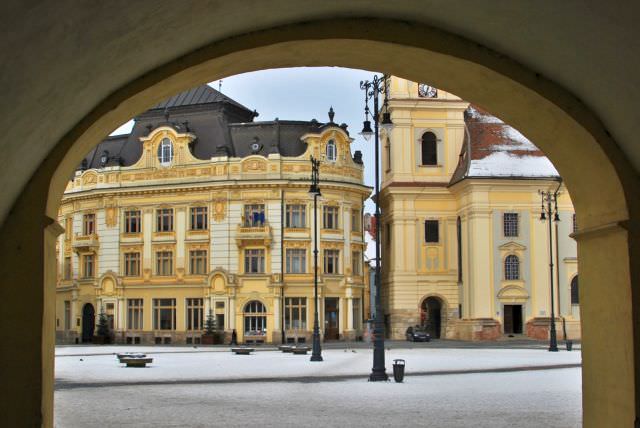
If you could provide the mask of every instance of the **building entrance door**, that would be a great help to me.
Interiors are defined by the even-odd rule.
[[[522,334],[523,330],[522,317],[522,305],[504,305],[504,334]]]
[[[91,342],[94,333],[95,325],[95,311],[93,305],[88,303],[83,306],[82,325],[82,342]]]
[[[325,340],[335,340],[339,339],[339,317],[338,298],[325,298],[325,329],[324,336]]]
[[[432,338],[441,338],[442,316],[442,305],[440,300],[435,297],[429,297],[422,302],[422,314],[421,319],[423,327],[425,328]]]

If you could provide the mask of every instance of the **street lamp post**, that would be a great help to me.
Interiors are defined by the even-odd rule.
[[[561,181],[555,191],[548,191],[538,190],[541,197],[541,211],[540,220],[544,221],[548,220],[549,250],[550,285],[550,305],[551,303],[550,335],[549,352],[558,352],[555,322],[554,284],[554,270],[552,222],[560,222],[557,203],[557,199]]]
[[[311,185],[309,190],[309,194],[313,194],[314,202],[313,208],[314,214],[314,298],[315,302],[314,307],[314,322],[312,342],[312,353],[310,361],[323,361],[321,351],[319,327],[318,304],[318,240],[317,209],[317,199],[321,194],[318,184],[319,184],[319,162],[321,161],[314,159],[312,155],[310,159],[312,168]]]
[[[388,110],[387,96],[385,97],[383,106],[384,110],[382,123],[379,123],[379,96],[386,93],[388,79],[386,75],[381,77],[374,75],[372,81],[360,81],[360,87],[365,93],[365,118],[363,129],[360,134],[367,142],[374,135],[375,163],[375,242],[376,261],[374,281],[375,285],[375,307],[373,337],[374,346],[372,371],[369,377],[369,381],[384,381],[388,380],[385,367],[384,342],[384,327],[382,315],[381,294],[380,255],[380,217],[379,184],[379,126],[390,131],[393,125]],[[369,99],[373,99],[373,113],[374,129],[372,130],[369,118],[370,112],[368,103]]]

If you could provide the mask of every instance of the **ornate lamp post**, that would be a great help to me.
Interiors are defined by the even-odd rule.
[[[557,203],[557,199],[561,182],[554,192],[539,190],[541,197],[541,210],[540,221],[548,221],[549,249],[550,284],[550,301],[551,305],[550,334],[549,352],[558,352],[555,322],[554,284],[553,240],[552,227],[552,222],[560,222]]]
[[[314,202],[314,206],[313,210],[314,214],[314,296],[315,303],[314,306],[314,323],[312,341],[312,353],[310,361],[323,361],[321,351],[319,327],[318,304],[318,240],[317,209],[317,199],[321,194],[318,184],[319,184],[319,167],[320,161],[313,158],[313,155],[310,159],[312,167],[311,185],[308,193],[313,194]]]
[[[375,241],[376,261],[374,281],[375,285],[375,309],[373,334],[374,340],[373,367],[368,381],[384,381],[388,380],[385,367],[384,342],[384,325],[382,316],[380,263],[381,259],[380,248],[380,224],[379,177],[379,126],[388,131],[392,129],[393,125],[388,108],[386,96],[383,105],[384,110],[382,122],[379,124],[379,95],[386,93],[388,78],[385,74],[382,78],[375,74],[372,81],[360,81],[360,87],[365,93],[365,119],[363,123],[362,137],[368,142],[374,135],[375,161],[375,220],[376,224],[375,235]],[[373,99],[373,112],[374,130],[371,129],[370,112],[368,104],[369,99]]]

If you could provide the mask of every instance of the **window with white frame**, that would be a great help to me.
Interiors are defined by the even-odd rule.
[[[306,249],[297,249],[287,248],[286,251],[286,273],[306,273]]]
[[[186,298],[186,326],[187,330],[192,331],[197,331],[203,329],[203,298]]]
[[[339,206],[323,206],[323,229],[339,229]]]
[[[340,251],[336,249],[325,249],[323,253],[324,255],[324,274],[339,274],[339,261]]]
[[[307,305],[307,299],[304,297],[287,297],[285,300],[285,330],[305,331],[307,327],[307,315],[306,311]]]
[[[143,299],[135,298],[137,299],[127,299],[127,328],[130,330],[143,330]]]
[[[189,250],[189,257],[190,273],[194,275],[202,275],[207,273],[207,250],[197,249],[199,250]]]
[[[326,159],[329,161],[335,161],[337,158],[337,148],[334,140],[329,140],[326,145]]]
[[[156,210],[156,232],[173,232],[173,208],[161,208]]]
[[[244,309],[244,332],[245,336],[262,336],[266,335],[267,329],[267,324],[266,309],[262,303],[254,300],[247,303]]]
[[[245,260],[245,273],[265,273],[265,249],[245,249],[244,254]]]
[[[191,207],[190,211],[191,215],[191,223],[190,221],[191,230],[208,230],[208,211],[207,207]]]
[[[173,275],[173,251],[156,251],[156,275],[161,276],[169,276]]]
[[[503,232],[505,237],[517,237],[519,233],[518,228],[518,217],[519,219],[518,213],[503,213]]]
[[[175,330],[176,326],[176,299],[165,298],[163,299],[153,299],[153,330]]]
[[[520,280],[520,269],[519,258],[515,255],[508,255],[505,260],[504,265],[504,274],[505,280]]]
[[[286,208],[286,228],[302,228],[306,227],[306,206],[301,204],[289,204]]]
[[[132,277],[140,276],[140,252],[129,252],[124,254],[124,276],[134,276]]]
[[[173,159],[173,146],[169,138],[163,138],[161,142],[158,147],[158,160],[162,166],[166,166],[170,165]]]
[[[90,278],[94,277],[95,271],[95,255],[93,254],[86,254],[82,256],[83,276],[85,278]]]

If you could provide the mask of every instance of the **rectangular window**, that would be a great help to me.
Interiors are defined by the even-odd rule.
[[[71,240],[73,232],[73,221],[72,217],[67,217],[65,221],[65,240]]]
[[[352,275],[355,276],[361,276],[362,274],[362,253],[359,251],[353,251],[352,254]]]
[[[143,330],[143,299],[127,299],[127,328],[130,330]]]
[[[169,208],[156,209],[156,220],[157,218],[156,231],[159,232],[169,232],[173,231],[173,209]]]
[[[252,204],[250,205],[245,205],[244,208],[244,222],[243,220],[244,227],[259,227],[264,226],[265,222],[265,208],[264,204]]]
[[[191,230],[208,230],[208,212],[207,207],[193,207],[190,209],[191,213]]]
[[[64,259],[63,272],[63,279],[66,280],[70,280],[72,275],[72,272],[71,257],[65,257]]]
[[[64,301],[64,328],[65,330],[69,330],[71,326],[71,302],[69,301]]]
[[[196,275],[203,275],[207,273],[207,250],[192,250],[189,252],[190,268],[190,273]]]
[[[265,249],[248,249],[244,251],[245,259],[245,273],[265,273]]]
[[[338,250],[328,249],[324,251],[324,273],[329,274],[339,274],[339,259],[340,251]]]
[[[124,253],[124,276],[133,276],[135,277],[140,276],[140,252],[135,252],[131,253]]]
[[[503,213],[503,231],[505,237],[518,237],[518,213]]]
[[[95,233],[95,214],[91,213],[92,214],[85,214],[83,217],[83,235],[90,235]]]
[[[302,228],[306,227],[306,205],[287,205],[286,210],[286,227],[291,228]]]
[[[360,210],[358,209],[352,209],[351,212],[351,231],[354,232],[361,232],[361,219]]]
[[[285,299],[285,330],[306,331],[307,327],[306,318],[307,320],[306,309],[307,299],[303,297],[290,297]]]
[[[173,275],[173,255],[172,251],[157,251],[156,254],[156,274],[160,276],[168,276]]]
[[[362,325],[361,301],[360,298],[354,298],[352,300],[353,316],[352,320],[354,330],[360,330]]]
[[[83,277],[86,278],[90,278],[94,277],[95,261],[94,257],[96,257],[92,254],[87,254],[82,256],[83,264]]]
[[[176,322],[176,299],[153,299],[153,326],[154,330],[175,330]]]
[[[339,229],[339,218],[338,220],[339,207],[333,206],[323,206],[323,229]]]
[[[439,243],[439,220],[425,220],[425,243]]]
[[[115,329],[114,328],[115,308],[114,303],[107,303],[106,306],[106,315],[108,322],[109,329],[111,330]]]
[[[186,305],[187,309],[186,314],[187,317],[186,322],[187,330],[196,331],[203,329],[203,298],[186,298]]]
[[[286,249],[286,273],[306,273],[306,249]]]
[[[141,210],[130,210],[124,212],[124,233],[141,233]]]

